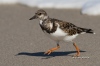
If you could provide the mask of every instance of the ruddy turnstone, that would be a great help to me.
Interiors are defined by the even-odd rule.
[[[88,33],[93,34],[95,34],[92,29],[90,29],[78,27],[73,24],[69,22],[64,21],[52,18],[49,17],[45,11],[41,9],[42,10],[38,10],[33,17],[28,20],[37,19],[41,20],[40,21],[40,23],[39,23],[41,28],[45,34],[55,41],[56,41],[57,45],[57,47],[49,49],[48,51],[43,54],[48,54],[48,55],[52,52],[60,48],[59,43],[61,41],[63,41],[68,42],[66,41],[72,42],[75,48],[76,48],[77,54],[73,56],[79,56],[80,55],[80,51],[78,47],[74,41],[73,43],[73,39],[75,39],[77,35],[78,36],[80,34]]]

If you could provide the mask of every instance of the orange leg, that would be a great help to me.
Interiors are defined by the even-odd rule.
[[[78,47],[74,42],[73,44],[76,49],[77,53],[77,54],[73,56],[77,57],[80,56],[80,51]]]
[[[52,54],[50,53],[60,48],[59,44],[57,44],[57,47],[49,49],[48,51],[43,54],[49,54],[47,55]]]

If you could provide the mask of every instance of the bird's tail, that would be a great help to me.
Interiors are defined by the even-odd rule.
[[[83,31],[84,32],[92,34],[96,34],[95,33],[92,29],[81,28]]]

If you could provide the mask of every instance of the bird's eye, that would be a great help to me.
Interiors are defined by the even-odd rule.
[[[38,15],[41,15],[41,13],[38,13]]]

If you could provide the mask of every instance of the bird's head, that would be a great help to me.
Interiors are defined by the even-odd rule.
[[[38,19],[43,20],[48,18],[47,14],[44,10],[40,9],[42,10],[38,10],[33,17],[32,17],[28,20]]]

